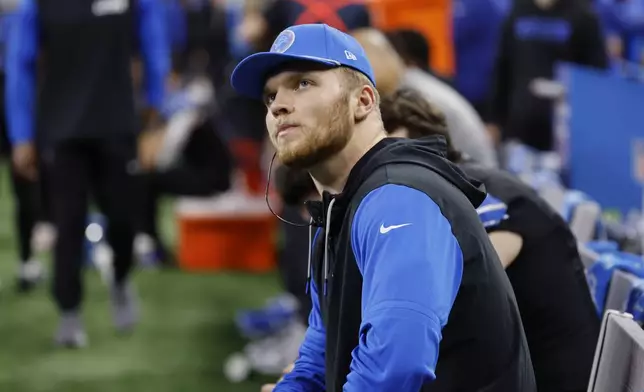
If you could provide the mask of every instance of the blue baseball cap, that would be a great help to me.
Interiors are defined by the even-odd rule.
[[[331,68],[345,66],[356,70],[362,73],[375,85],[373,70],[362,47],[353,37],[325,24],[305,24],[290,27],[281,32],[274,42],[269,52],[261,52],[248,56],[237,65],[231,76],[231,83],[233,87],[239,94],[261,100],[267,76],[284,64],[293,61],[306,61],[326,65]]]

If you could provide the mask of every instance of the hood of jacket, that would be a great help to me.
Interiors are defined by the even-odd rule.
[[[346,184],[341,194],[333,195],[324,191],[321,202],[306,202],[315,226],[324,226],[330,203],[334,198],[333,221],[339,223],[342,219],[334,215],[343,213],[360,187],[369,176],[382,166],[392,164],[408,164],[421,166],[436,173],[456,187],[468,198],[474,208],[478,207],[486,197],[486,192],[482,183],[469,177],[455,164],[446,159],[447,147],[445,139],[441,136],[432,136],[416,139],[386,138],[379,142],[358,161],[349,174]]]

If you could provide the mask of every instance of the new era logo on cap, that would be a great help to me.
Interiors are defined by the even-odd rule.
[[[355,55],[349,51],[345,50],[344,52],[347,59],[357,61],[357,59]]]
[[[275,40],[269,52],[256,53],[242,60],[235,69],[231,77],[231,82],[236,91],[243,95],[258,99],[262,96],[266,75],[277,70],[286,63],[297,61],[313,62],[325,65],[331,68],[342,66],[349,67],[365,74],[375,86],[375,79],[372,68],[363,49],[355,38],[325,24],[306,24],[292,26],[281,32]]]

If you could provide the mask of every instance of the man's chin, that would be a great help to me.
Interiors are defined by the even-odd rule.
[[[279,154],[278,152],[278,160],[284,165],[290,168],[294,169],[298,169],[305,170],[310,168],[318,163],[319,159],[313,155],[300,155],[291,153]]]
[[[304,170],[308,170],[313,165],[308,162],[307,160],[297,159],[287,159],[285,160],[280,160],[280,161],[283,165],[292,169]]]

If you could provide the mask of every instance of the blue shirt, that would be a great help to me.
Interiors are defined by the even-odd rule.
[[[23,0],[11,21],[7,45],[6,62],[6,82],[5,97],[9,138],[13,145],[31,141],[34,133],[34,105],[36,89],[36,70],[35,65],[38,57],[40,44],[39,40],[38,9],[34,0]],[[145,76],[145,85],[148,104],[152,107],[159,109],[164,100],[166,78],[170,69],[169,46],[165,30],[166,26],[164,5],[159,0],[140,0],[136,2],[139,8],[137,14],[139,18],[138,22]]]
[[[463,255],[449,223],[433,200],[420,191],[400,185],[387,184],[369,193],[361,203],[354,217],[351,233],[352,250],[363,278],[362,295],[362,318],[360,342],[353,352],[349,375],[343,389],[345,392],[378,391],[417,392],[425,382],[434,380],[442,334],[461,282],[463,266]],[[309,326],[294,369],[276,387],[276,392],[297,391],[317,392],[325,390],[325,351],[326,333],[320,314],[317,287],[312,283],[311,292],[313,306],[309,319]]]

